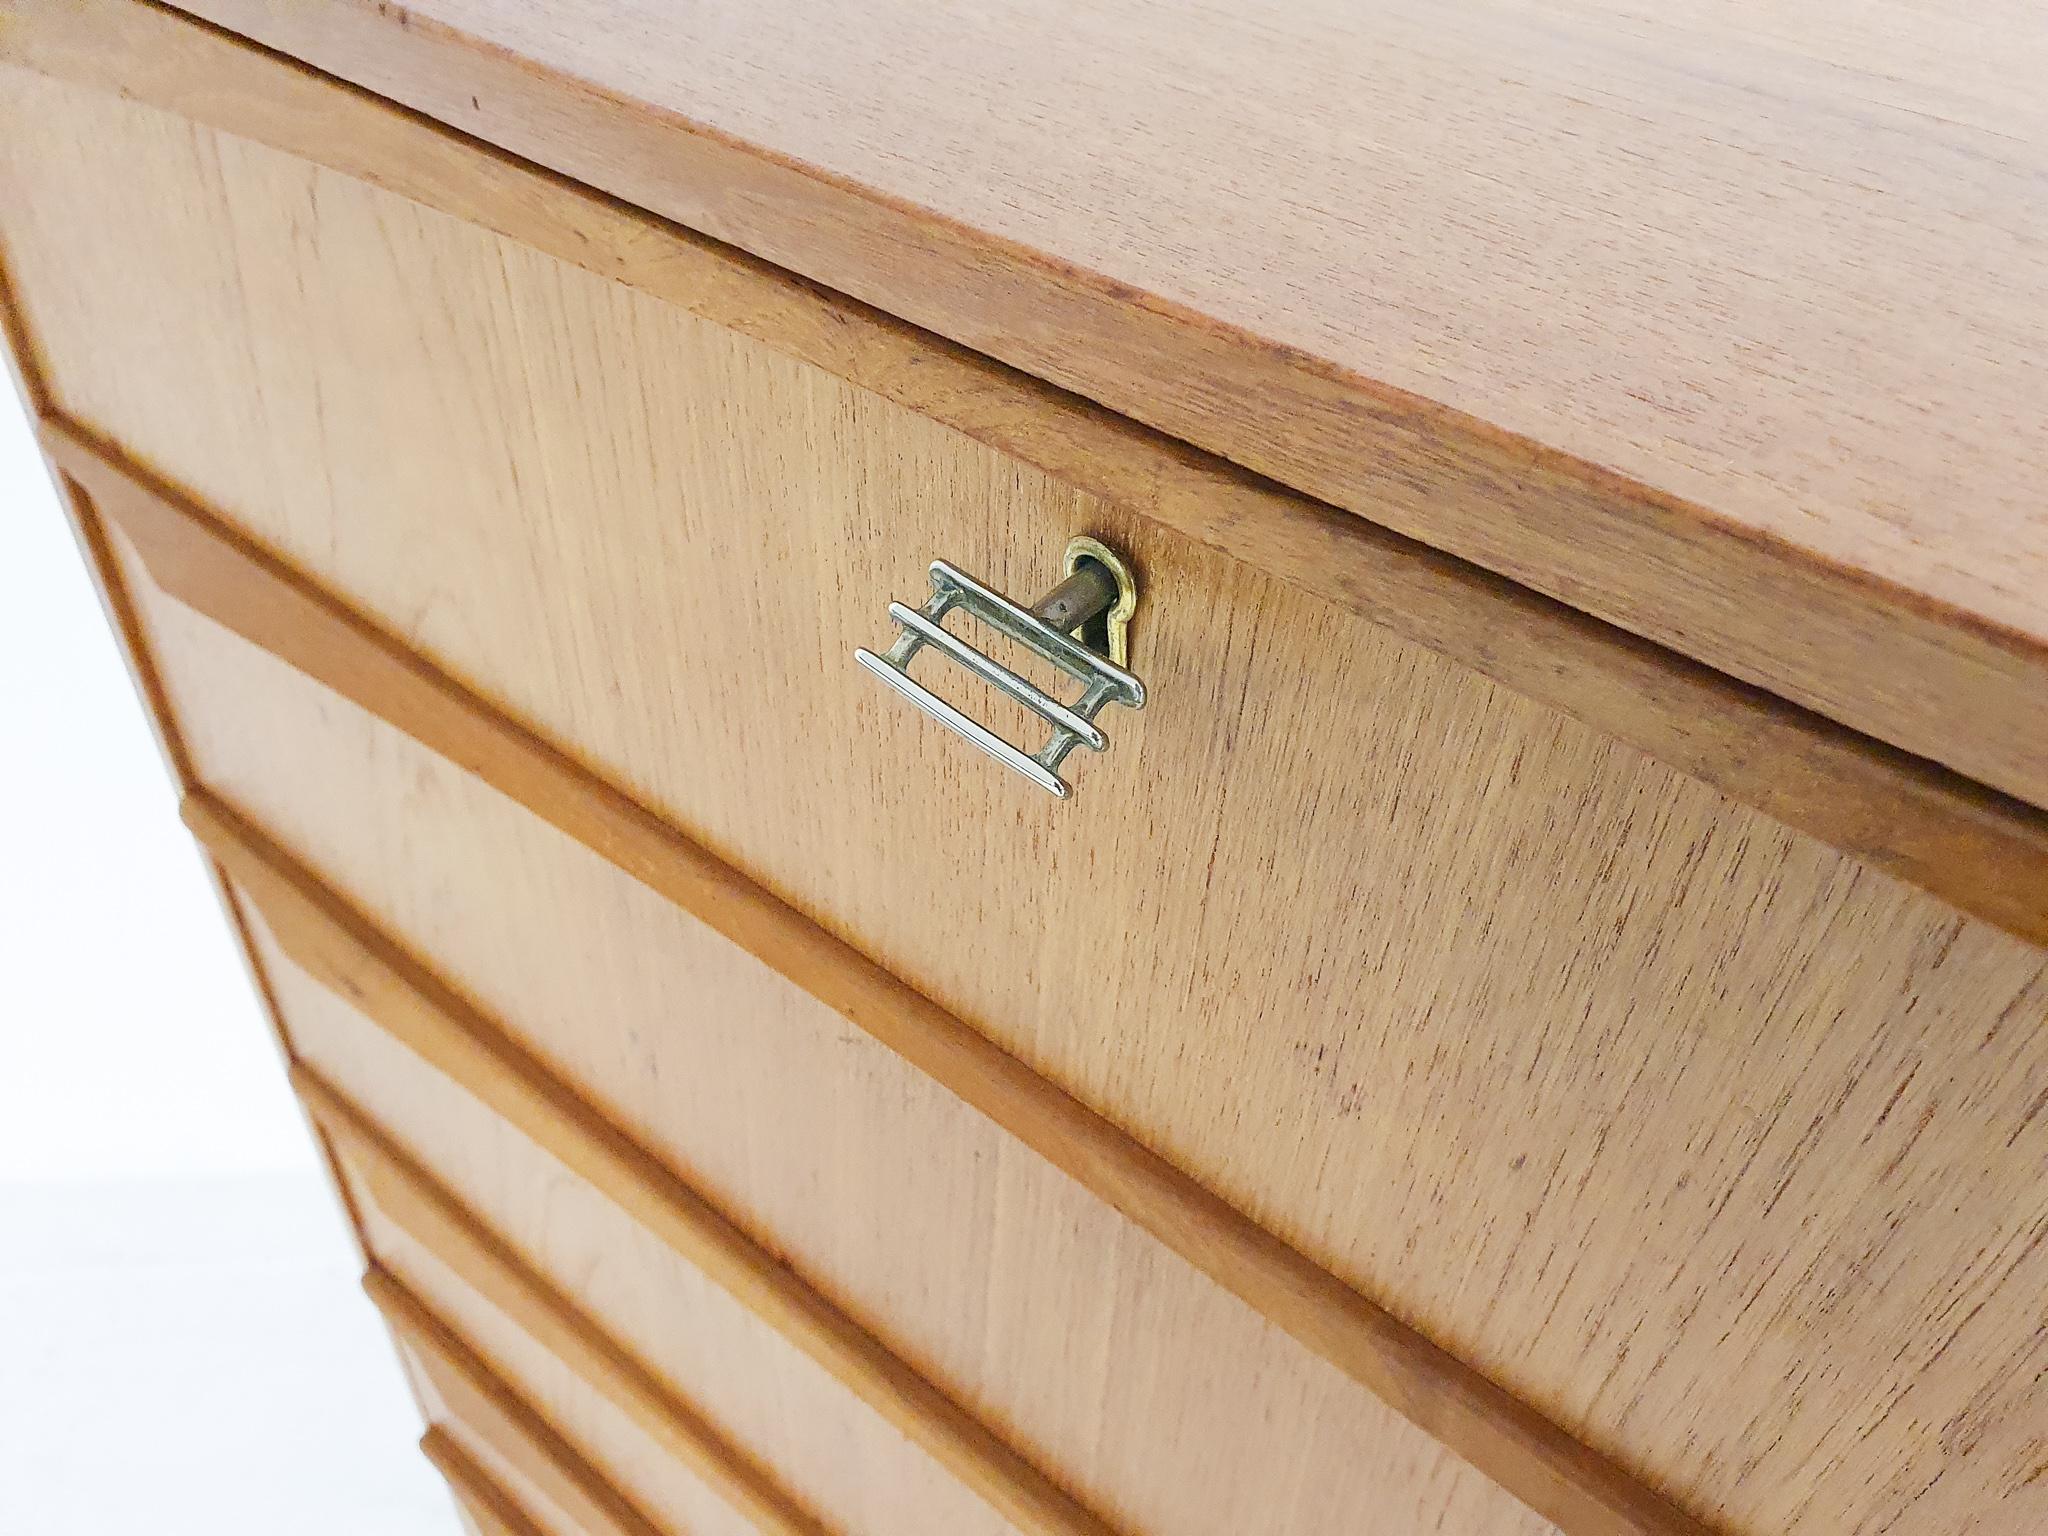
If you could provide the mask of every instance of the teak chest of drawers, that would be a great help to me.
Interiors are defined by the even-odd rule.
[[[893,0],[832,13],[574,3],[11,0],[0,11],[0,261],[20,381],[343,1197],[450,1483],[478,1530],[566,1536],[765,1532],[2026,1533],[2048,1518],[2048,570],[2041,119],[1984,38],[1943,45],[1806,16],[1768,46],[1734,23],[1560,10],[1176,15],[1135,0],[1059,20],[1015,6],[941,23]],[[1063,576],[1076,535],[1127,562],[1137,595],[1124,670],[939,612],[913,678],[1017,748],[1006,771],[853,665],[917,629],[934,559],[1026,604]],[[949,633],[983,646],[1057,701],[943,655]]]

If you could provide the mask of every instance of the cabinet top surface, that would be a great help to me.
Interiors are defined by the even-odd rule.
[[[1000,0],[942,15],[905,0],[850,0],[828,7],[732,0],[408,0],[403,11],[620,98],[728,135],[1224,325],[1247,347],[1277,348],[1454,410],[1692,502],[1721,520],[1997,626],[2048,637],[2048,143],[2048,28],[2027,5],[1689,3],[1336,0],[1110,1]]]
[[[177,7],[1079,393],[1275,480],[1460,556],[1863,732],[2048,808],[2048,410],[2048,25],[2018,0],[1968,7],[1827,0],[1788,9],[1750,0],[1451,0],[990,1],[941,13],[903,0],[694,0],[177,0]]]

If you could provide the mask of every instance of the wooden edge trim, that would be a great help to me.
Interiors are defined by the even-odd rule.
[[[514,1253],[345,1096],[302,1063],[294,1066],[291,1080],[308,1112],[335,1142],[343,1166],[373,1210],[442,1261],[465,1284],[592,1389],[602,1395],[758,1528],[775,1536],[822,1536],[826,1528],[762,1465],[665,1384]]]
[[[1954,729],[1913,756],[1451,555],[1278,486],[981,355],[291,61],[139,0],[30,5],[0,31],[0,58],[133,98],[335,170],[490,230],[743,334],[873,392],[1397,634],[1621,741],[1738,801],[2035,942],[2048,942],[2048,814],[1936,765]],[[2005,789],[2048,805],[2048,712],[2038,707],[2043,680],[2031,672],[2019,680],[1956,679],[1950,696],[1986,712],[2002,707],[2013,759],[2034,765],[2022,781],[1962,763]],[[1907,662],[1866,651],[1871,674],[1907,677]],[[2038,752],[2021,751],[2039,719]]]
[[[636,1144],[318,881],[233,812],[200,791],[185,800],[185,821],[260,913],[284,952],[310,974],[580,1177],[814,1361],[1022,1531],[1038,1536],[1107,1536],[1107,1527],[972,1416],[750,1237],[665,1164]]]
[[[0,264],[0,344],[47,462],[58,501],[67,518],[71,532],[170,779],[181,794],[192,781],[189,758],[175,726],[162,683],[144,639],[134,606],[108,549],[104,527],[83,487],[65,472],[40,431],[52,410],[45,366],[4,264]]]
[[[547,1536],[503,1486],[496,1482],[453,1438],[438,1428],[430,1428],[420,1439],[420,1450],[446,1481],[451,1492],[483,1536]]]
[[[446,1403],[452,1420],[520,1473],[586,1536],[663,1536],[659,1528],[647,1518],[461,1337],[459,1332],[386,1269],[373,1264],[364,1276],[364,1288],[394,1336]]]
[[[190,759],[137,610],[108,542],[103,518],[84,488],[67,474],[43,442],[58,499],[173,786],[181,798],[195,782]],[[0,345],[24,403],[38,421],[48,406],[49,391],[42,357],[16,298],[4,259],[0,259]],[[281,1063],[288,1068],[294,1055],[280,1009],[245,922],[216,860],[203,861]],[[308,1119],[307,1128],[353,1242],[363,1252],[362,1224],[326,1139]]]
[[[1706,1529],[1618,1467],[1409,1328],[875,963],[278,566],[169,502],[138,492],[120,500],[133,519],[123,523],[167,592],[473,773],[788,978],[979,1111],[1571,1535],[1700,1533]],[[190,796],[186,818],[287,943],[317,938],[332,948],[307,952],[316,977],[347,961],[350,988],[364,985],[356,965],[372,960],[391,982],[387,1005],[429,1021],[417,970],[390,947],[353,934],[347,909],[213,799]],[[557,1138],[566,1122],[525,1103],[526,1081],[455,1032],[434,1034],[483,1071],[509,1116]],[[609,1183],[633,1167],[621,1137],[594,1127],[563,1147]],[[650,1203],[636,1177],[616,1194],[669,1228],[677,1224],[665,1203]]]
[[[1469,580],[1482,568],[1799,702],[1804,707],[2040,806],[2048,806],[2048,647],[1724,520],[1708,509],[1078,271],[537,68],[400,9],[347,3],[281,6],[273,0],[182,0],[175,10],[135,0],[22,0],[0,51],[42,70],[99,84],[373,182],[758,335],[764,323],[814,362],[1053,469],[1162,520],[1296,581],[1317,579],[1271,514],[1298,500],[1275,483],[1346,509],[1338,521],[1382,535],[1351,551],[1350,565],[1434,546]],[[1403,590],[1415,573],[1337,570],[1320,581],[1355,584],[1388,625],[1694,773],[1693,757],[1736,799],[1771,786],[1735,742],[1693,740],[1697,717],[1667,716],[1628,676],[1552,677],[1589,664],[1576,645],[1557,658],[1515,655],[1521,635],[1489,648],[1487,624],[1434,613],[1429,594]],[[1100,462],[1104,442],[1134,459],[1118,473]],[[705,285],[711,249],[738,263]],[[905,366],[883,332],[924,354]],[[1305,541],[1343,547],[1330,528]]]

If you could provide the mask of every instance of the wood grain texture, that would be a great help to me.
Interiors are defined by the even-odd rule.
[[[1126,1528],[1230,1532],[1286,1513],[1294,1531],[1350,1530],[1362,1508],[1446,1531],[1549,1531],[1322,1363],[878,1046],[851,1035],[828,1013],[646,894],[620,905],[618,877],[589,909],[599,925],[633,935],[626,972],[662,965],[633,991],[669,999],[623,1042],[603,1017],[553,1039],[550,1055],[594,1063],[613,1096],[638,1081],[637,1106],[692,1163],[722,1169],[718,1194],[792,1257],[888,1323],[894,1345],[971,1390],[978,1411],[1013,1425]],[[371,935],[337,934],[296,895],[216,817],[198,817],[278,937],[296,1043],[307,1059],[386,1123],[406,1127],[447,1165],[475,1166],[478,1114],[393,1047],[402,1040],[480,1099],[498,1101],[474,1046],[445,1039],[451,1022],[390,974],[412,967],[375,958],[389,947]],[[655,1233],[674,1226],[646,1188],[618,1188],[613,1200]],[[554,1149],[576,1133],[512,1106],[538,1144]],[[386,1041],[312,987],[311,977],[379,1022]],[[495,1031],[475,1020],[460,1033],[482,1043]],[[563,1090],[538,1086],[531,1101],[560,1104]],[[676,998],[694,998],[684,1030]],[[764,1140],[764,1124],[791,1128]]]
[[[417,120],[397,108],[130,0],[85,0],[0,37],[0,51],[55,73],[131,94],[381,185],[718,322],[963,432],[1068,484],[1267,572],[1587,723],[1780,820],[2026,935],[2048,923],[2040,869],[2048,854],[2041,816],[1552,601],[1145,432],[1060,392],[717,244]],[[158,432],[156,412],[121,417],[122,430],[160,462],[193,473],[184,429]],[[130,316],[146,329],[190,302],[180,291]],[[131,263],[118,283],[97,282],[94,303],[134,285]],[[46,184],[34,201],[50,209],[66,201]],[[96,178],[82,168],[57,186],[90,186]],[[102,334],[137,335],[134,325],[110,321]],[[80,205],[98,239],[97,203]]]
[[[1088,1512],[727,1218],[691,1186],[624,1136],[374,932],[366,929],[230,813],[199,796],[187,800],[187,821],[256,903],[292,958],[376,1017],[412,1050],[453,1079],[664,1243],[907,1436],[1021,1531],[1092,1535],[1103,1529]]]
[[[80,487],[46,454],[52,484],[76,545],[174,792],[181,797],[194,783],[191,765],[126,582],[117,566],[101,515]],[[0,356],[31,420],[49,408],[47,366],[23,318],[4,260],[0,260]],[[218,865],[209,858],[201,860],[281,1064],[288,1064],[290,1055],[271,986],[253,947],[249,930]],[[327,1144],[309,1119],[306,1125],[341,1212],[349,1240],[362,1250],[361,1226]]]
[[[366,1275],[363,1286],[436,1401],[435,1425],[453,1437],[501,1484],[522,1494],[522,1504],[556,1536],[664,1536],[657,1526],[625,1498],[446,1322],[388,1272],[372,1268]]]
[[[2034,1209],[1999,1192],[2037,1187],[2033,1065],[2024,1042],[2042,1007],[2025,950],[2000,944],[1687,789],[1558,754],[1571,735],[1514,713],[1513,701],[1466,699],[1424,670],[1414,719],[1372,678],[1405,742],[1470,742],[1430,709],[1484,705],[1535,760],[1494,790],[1456,776],[1431,815],[1446,848],[1403,853],[1403,818],[1359,818],[1358,761],[1308,763],[1313,792],[1284,806],[1298,838],[1305,804],[1313,826],[1281,894],[1315,888],[1339,919],[1313,956],[1283,946],[1276,974],[1189,965],[1187,951],[1143,954],[1133,976],[1193,976],[1179,1009],[1206,1022],[1200,1063],[1088,1056],[1140,1034],[1114,994],[1088,1028],[1046,1013],[1046,1051],[1106,1077],[1119,1114],[1168,1128],[1177,1155],[1219,1182],[1268,1180],[1283,1203],[1309,1182],[1349,1210],[1277,1213],[1351,1266],[1393,1277],[1378,1293],[1442,1313],[1514,1371],[1563,1383],[1652,1452],[1684,1443],[1688,1478],[1713,1488],[1730,1465],[1745,1469],[1736,1497],[1779,1502],[1751,1519],[1922,1520],[2024,1509],[2039,1456],[2024,1404],[1985,1398],[1985,1383],[2026,1350],[2015,1324],[2035,1261]],[[1459,952],[1450,1006],[1405,1017],[1357,983],[1359,956],[1380,953],[1342,922],[1361,902],[1353,881],[1406,871],[1444,870],[1449,896],[1411,877],[1378,886],[1395,911]],[[1242,640],[1287,677],[1305,646],[1294,598],[1262,591]],[[1186,1099],[1194,1066],[1237,1096],[1204,1127],[1149,1117],[1144,1095]],[[1949,1474],[1930,1493],[1907,1426],[1933,1422],[1984,1475]],[[1290,1049],[1354,1050],[1325,1102],[1287,1076]],[[1259,1052],[1245,998],[1272,994],[1276,975],[1294,1005],[1276,1057]],[[237,785],[237,799],[266,806],[290,777],[321,783],[320,764],[279,759],[277,781]],[[1207,892],[1201,934],[1243,933],[1244,896]],[[1617,788],[1644,808],[1607,830],[1573,818]],[[1802,1422],[1743,1422],[1742,1413],[1776,1414],[1787,1369],[1800,1372]],[[1470,1160],[1419,1170],[1413,1164],[1416,1125]],[[1620,951],[1568,956],[1561,941],[1613,921]],[[1472,1176],[1518,1158],[1546,1173],[1542,1188]],[[1562,1315],[1586,1331],[1529,1345],[1528,1321]],[[1929,1297],[1972,1297],[1947,1343]],[[1189,889],[1186,879],[1135,884],[1120,911],[1143,911],[1150,892]],[[1704,1313],[1717,1349],[1687,1356],[1683,1334]],[[1200,809],[1150,819],[1168,832],[1211,826]],[[1593,893],[1590,911],[1559,918],[1557,890]],[[1289,716],[1271,708],[1246,728],[1251,744]],[[1474,874],[1458,850],[1512,852]],[[1945,1204],[1958,1186],[1988,1192],[1966,1213]],[[361,852],[325,846],[322,867],[348,869]],[[1262,827],[1231,848],[1293,846]],[[1411,1072],[1422,1111],[1393,1116]],[[1469,890],[1487,892],[1483,925],[1459,901]],[[1788,1317],[1812,1351],[1786,1360]],[[1278,813],[1254,788],[1232,810]],[[1447,1273],[1466,1277],[1455,1295],[1422,1283]],[[1727,1289],[1726,1275],[1750,1268],[1748,1299]],[[508,984],[480,969],[463,982],[482,991]],[[448,581],[434,596],[460,607],[463,583]],[[1592,1235],[1569,1225],[1572,1210],[1595,1213]],[[1330,1010],[1330,975],[1341,976],[1343,1013]],[[1376,827],[1361,854],[1352,823]],[[772,751],[747,766],[773,773]]]
[[[570,1449],[635,1507],[646,1512],[665,1536],[752,1536],[762,1528],[709,1487],[665,1442],[662,1430],[649,1431],[611,1395],[609,1379],[586,1380],[494,1306],[447,1263],[370,1205],[364,1203],[365,1226],[379,1255],[372,1268],[461,1336],[507,1391],[529,1406]],[[576,1502],[540,1465],[520,1452],[507,1461],[474,1436],[469,1448],[507,1483],[533,1495],[531,1509],[545,1511],[557,1497]],[[431,1422],[444,1422],[456,1400],[475,1406],[448,1376],[401,1348],[400,1357]]]
[[[431,1464],[441,1473],[454,1496],[481,1536],[550,1536],[549,1532],[533,1520],[524,1507],[451,1437],[437,1429],[431,1429],[421,1438],[420,1449]]]
[[[592,781],[570,773],[560,758],[494,717],[409,657],[381,646],[303,589],[279,583],[247,589],[243,627],[354,695],[367,676],[388,682],[451,730],[425,728],[411,710],[398,710],[446,752],[564,821],[660,890],[799,979],[820,997],[1116,1205],[1216,1279],[1543,1512],[1582,1522],[1587,1529],[1684,1529],[1684,1519],[1655,1497],[1260,1229],[850,949]],[[201,810],[195,820],[225,850],[220,818]],[[325,661],[303,648],[309,637]]]
[[[408,1259],[420,1248],[432,1254],[478,1300],[491,1307],[567,1368],[606,1395],[663,1447],[763,1531],[818,1535],[828,1528],[756,1459],[646,1368],[497,1234],[485,1226],[402,1148],[309,1069],[295,1065],[291,1080],[302,1101],[336,1146],[346,1178],[375,1218],[365,1218],[372,1256],[431,1301],[447,1306],[447,1298],[423,1283]],[[387,1227],[402,1232],[410,1245],[389,1253],[381,1237]],[[467,1322],[470,1313],[449,1308],[450,1315]]]
[[[1830,3],[1762,28],[1737,0],[1683,14],[1603,0],[1533,11],[1506,2],[1212,6],[1193,17],[1165,0],[1126,0],[1056,24],[1021,2],[939,29],[901,0],[836,7],[559,2],[187,0],[185,8],[1380,523],[1421,538],[1921,755],[2048,804],[2048,534],[2036,490],[2048,461],[2040,411],[2048,283],[2035,181],[2044,161],[2026,81],[2041,49],[2021,10],[1956,26],[1925,4],[1867,13]]]
[[[1679,975],[1715,979],[1720,1009],[1677,1029],[1667,995],[1633,995],[1604,1019],[1532,1006],[1475,1033],[1471,1014],[1450,1014],[1405,1045],[1370,1022],[1333,1018],[1320,1066],[1350,1057],[1353,1074],[1329,1089],[1292,1016],[1278,1055],[1223,1058],[1212,1036],[1201,1059],[1237,1102],[1194,1141],[1308,1241],[1390,1268],[1393,1300],[1455,1311],[1510,1373],[1541,1363],[1559,1381],[1628,1381],[1627,1433],[1649,1457],[1673,1443],[1718,1446],[1690,1464],[1701,1488],[1732,1454],[1780,1471],[1715,1495],[1726,1505],[1746,1495],[1766,1506],[1754,1529],[1821,1506],[1926,1519],[2037,1498],[2023,1471],[2039,1461],[2010,1362],[2034,1346],[2025,1301],[2039,1257],[2039,1210],[1995,1191],[2032,1188],[2040,1127],[2040,964],[1950,921],[1909,939],[1854,885],[1816,888],[1807,926],[1762,944],[1749,886],[1661,931],[1688,935]],[[207,626],[159,602],[151,623],[183,658],[180,709],[208,722],[208,780],[290,836],[322,870],[399,931],[431,940],[437,965],[502,1018],[552,1018],[534,1034],[563,1039],[586,1027],[592,972],[570,981],[555,962],[562,920],[585,902],[542,900],[465,938],[441,893],[474,878],[459,862],[407,889],[393,874],[424,856],[418,829],[452,814],[440,797],[426,813],[418,758],[392,762],[390,784],[371,798],[337,764],[392,758],[396,748],[326,746],[336,709],[308,714]],[[1970,1442],[1991,1480],[1944,1479],[1938,1504],[1914,1514],[1912,1448],[1935,1454],[1913,1423],[2000,1424]],[[1789,1370],[1827,1402],[1787,1424],[1772,1406]],[[1733,868],[1709,837],[1688,860],[1695,900]],[[1755,975],[1695,952],[1728,937],[1722,911],[1737,915],[1733,947]],[[695,909],[748,944],[719,885]],[[549,890],[548,880],[510,870],[486,883],[492,891]],[[1669,900],[1656,868],[1629,884],[1634,902]],[[1406,1081],[1420,1106],[1394,1119],[1376,1110]],[[518,841],[501,824],[464,840],[484,849]],[[777,956],[815,988],[837,973]],[[1628,949],[1637,975],[1655,975],[1657,950]],[[1975,1297],[1959,1320],[1930,1297]],[[866,1026],[891,1017],[842,994]],[[631,866],[636,839],[598,843]],[[1660,1340],[1651,1370],[1639,1350],[1644,1335]],[[1467,1277],[1454,1291],[1430,1282],[1445,1273]],[[239,711],[258,698],[259,731]],[[601,927],[581,942],[605,954]],[[1955,1206],[1961,1187],[1988,1193]],[[1556,1339],[1544,1325],[1576,1318]],[[687,883],[660,886],[687,902]]]
[[[98,515],[83,492],[52,463],[52,475],[94,585],[173,782],[181,792],[191,784],[191,765],[123,575],[117,566]],[[281,1057],[288,1066],[293,1056],[269,972],[256,950],[252,932],[220,866],[209,857],[203,860],[248,971]],[[33,414],[47,399],[38,358],[14,301],[4,270],[0,270],[0,339],[22,399]],[[361,1252],[368,1252],[363,1216],[349,1184],[342,1175],[331,1140],[309,1114],[308,1124],[343,1210],[351,1238]],[[530,1530],[500,1498],[477,1504],[475,1484],[462,1487],[466,1529],[517,1533]],[[620,1516],[622,1536],[634,1536],[634,1528],[624,1520],[634,1512],[613,1494],[609,1503],[590,1495],[577,1507],[578,1513],[607,1512]],[[688,1530],[717,1536],[726,1529],[722,1516],[731,1506],[720,1503],[709,1513],[695,1509]],[[434,1454],[431,1435],[423,1447],[444,1471],[450,1470],[443,1457]],[[748,1521],[747,1528],[786,1529],[771,1522],[762,1527]],[[586,1524],[578,1528],[587,1536],[600,1528]]]

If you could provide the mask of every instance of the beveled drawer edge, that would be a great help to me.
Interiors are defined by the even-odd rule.
[[[173,597],[195,572],[220,603],[196,607],[217,621],[471,772],[726,937],[887,1046],[1573,1536],[1629,1532],[1695,1536],[1706,1529],[1627,1472],[1426,1339],[879,966],[286,571],[218,529],[196,544],[175,532],[190,520],[169,504],[145,499],[152,511],[135,521],[146,565],[167,577]],[[400,951],[220,802],[197,790],[185,800],[186,819],[293,953],[327,943],[399,978],[415,972]],[[148,544],[168,534],[172,559],[152,563]],[[224,560],[228,583],[215,592],[208,571]],[[360,997],[366,978],[351,971],[350,984]],[[637,1216],[647,1202],[630,1190]]]
[[[481,1536],[547,1536],[543,1530],[501,1484],[497,1483],[451,1436],[437,1428],[431,1428],[420,1438],[420,1449],[430,1463],[440,1472],[450,1491]]]
[[[33,6],[0,37],[0,59],[145,102],[397,193],[739,332],[926,416],[1421,645],[1610,736],[1764,814],[2037,942],[2048,942],[2048,905],[2038,871],[2048,858],[2048,761],[2000,747],[2004,774],[1976,765],[1983,784],[1480,567],[1246,471],[961,346],[206,24],[135,0]],[[1949,696],[2002,700],[2011,732],[2048,734],[2035,677],[2007,677],[1992,667],[1951,678]],[[1869,640],[1872,675],[1885,671],[1882,631]]]
[[[516,1469],[588,1536],[663,1536],[658,1527],[642,1513],[579,1451],[565,1440],[456,1330],[392,1274],[373,1261],[363,1278],[363,1287],[397,1341],[444,1400],[450,1419]]]
[[[446,1264],[460,1280],[585,1383],[596,1390],[760,1529],[778,1536],[823,1536],[824,1526],[776,1476],[659,1379],[520,1258],[368,1116],[302,1062],[292,1067],[291,1082],[303,1106],[334,1144],[344,1173],[376,1212]]]
[[[233,812],[199,791],[186,800],[186,820],[294,963],[588,1184],[820,1366],[1019,1529],[1034,1536],[1109,1536],[1101,1521],[736,1225],[691,1186],[607,1120],[408,956],[385,934]]]

